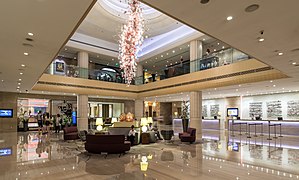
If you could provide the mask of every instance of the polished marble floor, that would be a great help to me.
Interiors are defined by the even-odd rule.
[[[177,137],[174,137],[173,141],[169,142],[160,141],[149,145],[140,145],[132,147],[128,153],[120,157],[117,155],[108,155],[107,159],[104,155],[87,153],[84,149],[84,144],[80,141],[72,141],[66,142],[62,140],[62,134],[39,135],[35,132],[19,133],[4,133],[0,134],[0,150],[2,150],[0,158],[0,179],[109,179],[126,179],[131,180],[138,179],[159,179],[163,180],[174,179],[186,180],[191,179],[228,179],[232,180],[255,179],[299,179],[299,137],[286,136],[281,138],[266,141],[266,137],[260,136],[248,139],[245,135],[237,135],[233,137],[227,131],[203,131],[204,143],[189,144],[181,143]]]

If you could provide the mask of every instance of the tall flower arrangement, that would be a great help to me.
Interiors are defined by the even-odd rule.
[[[130,0],[129,3],[129,9],[127,13],[128,13],[129,17],[127,21],[127,24],[123,25],[120,36],[119,45],[119,53],[120,67],[123,71],[123,78],[125,79],[127,84],[130,85],[136,74],[137,65],[136,62],[138,59],[137,55],[143,42],[144,26],[144,19],[142,13],[142,9],[140,6],[140,2],[137,0]]]
[[[189,117],[190,113],[189,115],[190,109],[190,102],[188,101],[183,101],[182,104],[182,113],[181,118],[184,119],[189,119]]]

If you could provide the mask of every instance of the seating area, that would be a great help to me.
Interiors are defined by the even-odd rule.
[[[196,138],[196,129],[194,128],[188,128],[186,132],[180,133],[179,134],[179,139],[183,142],[188,142],[192,143],[195,142]]]
[[[126,141],[125,140],[125,136],[123,135],[86,135],[86,140],[85,147],[86,151],[91,152],[89,153],[94,153],[101,154],[99,153],[118,154],[125,153],[125,152],[130,150],[130,142]]]

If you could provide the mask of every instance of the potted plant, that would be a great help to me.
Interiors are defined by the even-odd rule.
[[[190,102],[188,101],[183,101],[182,104],[182,114],[181,116],[183,128],[183,132],[186,132],[188,128],[189,124],[189,114]]]

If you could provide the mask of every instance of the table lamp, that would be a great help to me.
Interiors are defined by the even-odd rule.
[[[97,130],[100,131],[104,128],[102,126],[103,124],[103,118],[96,118],[96,120]]]
[[[141,123],[140,124],[142,127],[142,132],[146,132],[147,131],[147,127],[146,126],[148,125],[148,121],[146,117],[142,117],[144,118],[141,118]]]
[[[153,118],[152,117],[148,117],[147,120],[147,122],[148,124],[153,123]]]
[[[119,120],[115,117],[113,117],[111,123],[119,122],[117,121]]]

